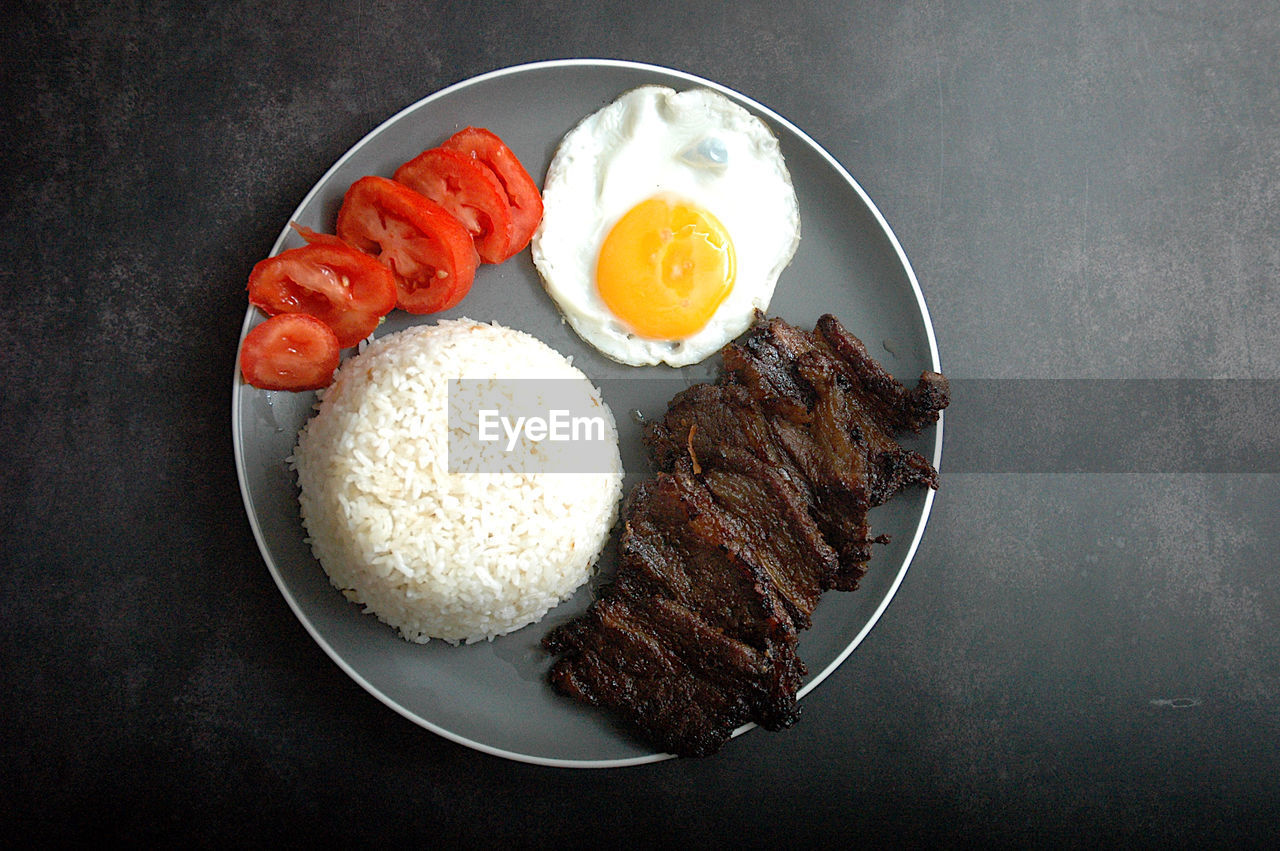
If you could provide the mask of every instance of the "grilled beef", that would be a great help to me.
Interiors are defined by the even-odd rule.
[[[653,744],[679,755],[705,755],[716,751],[738,726],[752,721],[772,730],[790,726],[799,718],[796,694],[806,671],[796,652],[798,631],[806,628],[824,590],[854,590],[866,570],[873,545],[888,539],[871,535],[867,512],[907,486],[938,487],[937,473],[925,458],[900,446],[893,436],[932,424],[949,401],[946,378],[927,371],[911,391],[899,384],[833,316],[823,316],[813,333],[762,316],[743,341],[723,349],[724,371],[716,383],[694,385],[673,398],[664,417],[647,425],[643,434],[656,475],[635,488],[625,506],[617,574],[584,615],[550,632],[543,645],[559,657],[550,668],[549,680],[563,694],[613,711]]]

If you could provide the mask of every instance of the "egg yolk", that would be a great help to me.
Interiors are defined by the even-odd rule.
[[[710,212],[691,204],[665,198],[653,198],[636,205],[621,218],[605,238],[596,265],[596,281],[599,294],[609,310],[639,336],[660,339],[683,339],[703,328],[732,289],[735,275],[735,253],[726,229]]]

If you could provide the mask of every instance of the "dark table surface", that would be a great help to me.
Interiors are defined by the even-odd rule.
[[[5,831],[9,837],[239,845],[435,840],[464,846],[663,838],[773,846],[843,840],[1065,845],[1266,842],[1280,810],[1280,484],[1274,411],[1280,368],[1280,10],[1258,3],[765,3],[726,3],[310,3],[4,3],[3,329],[7,355],[0,363],[0,733]],[[470,750],[418,727],[375,700],[331,662],[295,618],[265,568],[240,499],[230,433],[229,398],[248,269],[267,252],[296,204],[336,158],[389,115],[441,87],[502,66],[560,57],[618,57],[678,68],[733,87],[801,126],[849,170],[879,206],[910,256],[933,316],[944,372],[1028,405],[1050,393],[1069,413],[1020,420],[1013,430],[959,397],[947,425],[958,447],[918,553],[892,605],[848,661],[803,701],[804,720],[785,733],[748,732],[714,757],[603,771],[525,765]],[[1217,398],[1232,455],[1222,461],[1212,435],[1167,441],[1187,408],[1123,412],[1152,450],[1085,457],[1059,448],[1063,434],[1101,420],[1095,399],[1137,378],[1184,399]],[[972,451],[1016,430],[1031,453]],[[1113,438],[1084,435],[1101,452]]]

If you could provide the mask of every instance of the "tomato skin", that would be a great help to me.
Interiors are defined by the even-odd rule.
[[[309,244],[338,244],[345,245],[347,244],[335,235],[317,232],[294,221],[290,221],[289,226],[293,230]]]
[[[509,256],[519,252],[527,245],[541,220],[543,212],[543,203],[538,187],[514,153],[497,135],[484,128],[466,127],[444,142],[443,147],[460,151],[491,169],[504,187],[512,210],[513,228],[511,243],[508,248]]]
[[[464,226],[441,206],[404,185],[383,177],[370,175],[361,178],[351,185],[338,212],[336,231],[338,238],[375,257],[393,272],[397,289],[397,307],[416,314],[434,313],[453,307],[469,292],[479,260],[473,241]]]
[[[498,263],[510,256],[509,248],[513,227],[512,211],[503,185],[491,170],[460,151],[441,147],[427,150],[400,166],[393,175],[393,179],[424,195],[444,207],[466,228],[473,238],[481,262]]]
[[[375,259],[333,236],[315,233],[304,228],[295,228],[310,242],[306,246],[287,250],[256,264],[248,279],[249,302],[270,316],[285,313],[306,313],[322,321],[334,331],[342,348],[352,346],[372,333],[383,316],[396,306],[397,291],[394,275]]]
[[[340,360],[340,347],[336,334],[323,322],[310,315],[299,313],[282,313],[269,318],[249,331],[241,343],[240,362],[242,375],[248,384],[266,390],[302,391],[318,389],[329,385]]]

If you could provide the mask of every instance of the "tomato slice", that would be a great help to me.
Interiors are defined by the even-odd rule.
[[[337,215],[336,232],[339,238],[376,257],[393,272],[397,288],[397,305],[414,314],[434,313],[455,306],[470,290],[479,260],[470,233],[441,206],[408,187],[387,178],[372,175],[358,179],[348,190]]]
[[[442,206],[461,222],[471,235],[481,261],[491,263],[501,262],[511,255],[507,248],[511,242],[512,214],[503,185],[491,170],[460,151],[446,148],[432,148],[399,167],[393,176],[395,180],[424,195]]]
[[[509,253],[516,254],[527,245],[541,220],[543,211],[542,199],[537,185],[511,150],[498,136],[485,128],[467,127],[446,140],[443,147],[461,151],[491,169],[502,184],[512,209],[513,229]]]
[[[329,384],[340,362],[340,348],[337,336],[325,323],[310,315],[299,313],[283,313],[271,317],[251,329],[242,342],[240,353],[241,372],[246,382],[261,389],[295,391],[319,389]]]
[[[353,346],[373,332],[383,316],[395,307],[397,298],[396,282],[391,272],[374,258],[331,235],[319,234],[295,225],[295,229],[310,243],[263,260],[255,265],[248,279],[249,302],[271,316],[284,313],[306,313],[322,321],[334,331],[341,347]]]

